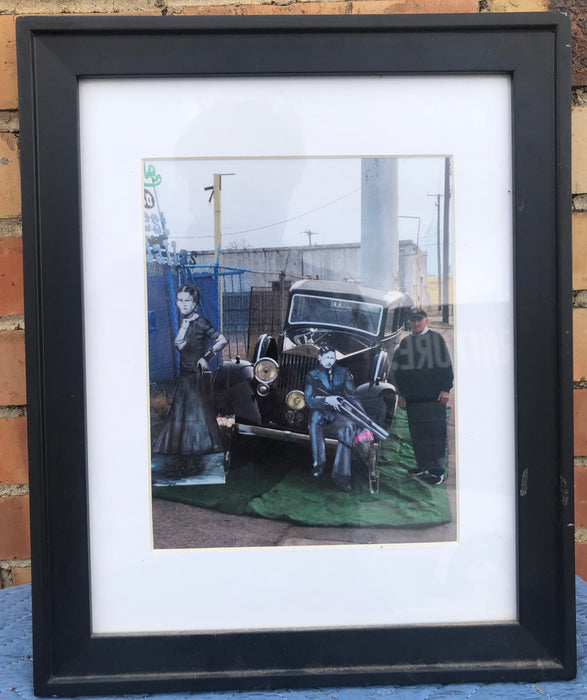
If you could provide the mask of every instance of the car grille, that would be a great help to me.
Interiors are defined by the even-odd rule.
[[[318,366],[318,358],[294,353],[282,353],[280,364],[279,384],[280,398],[284,401],[286,394],[295,389],[303,391],[305,384],[305,379],[308,372]]]

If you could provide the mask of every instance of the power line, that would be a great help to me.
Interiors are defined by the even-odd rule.
[[[234,232],[224,233],[222,237],[234,236],[252,232],[262,230],[283,224],[300,218],[329,206],[348,197],[361,189],[361,187],[359,187],[337,198],[315,208],[299,214],[284,220],[261,226]],[[178,236],[172,236],[176,239],[185,238],[208,238],[213,234],[204,234],[202,235]]]

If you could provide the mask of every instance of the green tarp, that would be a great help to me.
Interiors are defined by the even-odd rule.
[[[225,485],[166,486],[153,488],[153,496],[187,504],[217,510],[224,513],[253,515],[265,518],[286,520],[308,525],[332,526],[377,527],[433,526],[449,522],[451,518],[445,485],[433,486],[407,474],[407,470],[415,465],[409,437],[405,411],[399,410],[394,419],[389,439],[382,445],[379,462],[381,473],[379,493],[371,494],[366,473],[353,476],[353,490],[349,493],[338,491],[327,473],[318,479],[312,477],[309,444],[300,446],[279,442],[241,436],[234,444],[232,466]]]

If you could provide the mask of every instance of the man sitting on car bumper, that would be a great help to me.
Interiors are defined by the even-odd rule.
[[[313,460],[313,475],[318,478],[323,474],[326,462],[326,450],[324,436],[324,427],[331,425],[337,431],[338,443],[332,474],[332,479],[339,488],[346,492],[351,491],[351,450],[357,427],[352,420],[340,412],[340,401],[345,399],[362,410],[358,400],[352,375],[348,369],[336,365],[336,355],[333,347],[326,345],[320,348],[318,359],[319,367],[309,372],[306,377],[305,390],[305,400],[310,411],[309,428]]]

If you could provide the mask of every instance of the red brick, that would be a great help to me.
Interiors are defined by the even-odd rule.
[[[538,12],[548,10],[549,5],[548,0],[493,0],[491,7],[492,12]]]
[[[28,471],[27,430],[25,417],[0,419],[0,484],[21,484],[28,483]]]
[[[587,106],[577,106],[572,108],[572,192],[575,194],[582,194],[587,193]]]
[[[16,135],[9,133],[0,133],[0,218],[7,218],[19,216],[21,212],[20,179],[20,173]]]
[[[0,498],[0,560],[19,559],[26,559],[30,557],[29,500],[27,496],[5,496]]]
[[[575,573],[581,578],[585,581],[587,581],[587,542],[579,542],[575,544]]]
[[[184,7],[179,10],[179,14],[186,15],[299,15],[370,14],[440,13],[463,12],[478,12],[477,0],[360,0],[353,2],[340,2],[335,0],[331,2],[300,2],[280,5],[271,3],[263,4],[231,5],[212,5]],[[169,7],[175,6],[172,1]]]
[[[22,258],[22,242],[20,238],[0,238],[0,316],[4,315],[23,314],[23,281]]]
[[[574,213],[572,219],[572,243],[573,255],[572,260],[573,290],[587,290],[587,213],[581,213]]]
[[[574,456],[587,456],[587,389],[576,389],[574,392]]]
[[[24,331],[0,331],[0,405],[24,405],[26,401],[25,368]]]
[[[284,5],[263,4],[259,5],[220,5],[185,7],[179,14],[186,15],[211,16],[224,15],[234,16],[275,15],[295,15],[306,14],[310,15],[341,14],[347,13],[350,6],[348,2],[338,2],[303,2]]]
[[[12,582],[14,586],[17,586],[31,583],[31,567],[13,567],[11,571]]]
[[[587,378],[587,309],[579,308],[573,310],[573,375],[575,382]]]
[[[161,0],[4,0],[0,5],[0,9],[4,14],[35,15],[54,15],[63,14],[67,16],[89,16],[96,17],[97,15],[126,16],[149,14],[160,16],[162,8],[168,5]]]
[[[15,17],[10,15],[2,15],[0,18],[0,109],[16,109],[18,103],[17,98],[16,46],[15,29]]]
[[[477,0],[358,0],[351,3],[352,7],[352,14],[415,14],[438,13],[478,13],[478,4]]]
[[[575,522],[575,527],[587,527],[587,467],[576,467],[574,471],[574,484]]]

